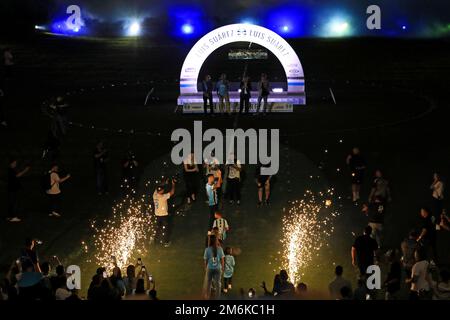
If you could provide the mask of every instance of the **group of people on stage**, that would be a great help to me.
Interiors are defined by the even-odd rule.
[[[231,114],[230,105],[230,97],[229,93],[230,89],[230,83],[227,79],[226,74],[222,74],[216,84],[214,84],[210,75],[206,75],[202,82],[202,86],[204,106],[204,113],[207,114],[209,106],[210,114],[214,114],[213,91],[216,91],[218,98],[218,104],[219,112],[222,113],[226,112],[227,114]],[[262,72],[260,80],[257,85],[258,97],[256,111],[257,115],[260,111],[262,102],[264,101],[262,113],[264,114],[268,111],[270,111],[268,100],[271,89],[267,74],[263,73]],[[249,76],[244,74],[244,75],[240,83],[240,96],[239,113],[243,112],[248,113],[250,108],[250,102],[252,89],[252,85]]]

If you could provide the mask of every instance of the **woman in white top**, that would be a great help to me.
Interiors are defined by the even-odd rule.
[[[49,170],[50,188],[46,192],[49,199],[50,206],[50,210],[49,217],[61,217],[60,210],[61,192],[60,188],[60,184],[64,182],[70,178],[70,174],[69,174],[62,178],[60,178],[59,173],[59,169],[58,165],[53,165],[50,171]]]
[[[433,215],[435,218],[435,222],[437,222],[439,218],[442,213],[443,208],[444,192],[444,184],[441,179],[440,175],[438,173],[434,173],[433,177],[433,181],[430,187],[432,191],[432,211]]]

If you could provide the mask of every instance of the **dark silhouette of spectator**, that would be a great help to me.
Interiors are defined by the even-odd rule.
[[[376,241],[370,236],[372,232],[372,228],[370,226],[366,226],[364,230],[364,234],[356,238],[351,250],[352,264],[358,267],[361,275],[365,276],[368,267],[374,264],[375,258],[375,254],[378,249],[378,245]]]

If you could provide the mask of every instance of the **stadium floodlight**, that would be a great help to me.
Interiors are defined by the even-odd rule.
[[[192,25],[187,23],[183,25],[182,25],[181,29],[184,35],[185,34],[192,34],[194,31],[194,29]]]
[[[351,34],[351,28],[349,22],[344,19],[340,18],[334,18],[330,20],[330,21],[326,26],[326,31],[325,36],[332,37],[337,37],[346,36]]]
[[[127,31],[128,36],[139,36],[141,32],[141,26],[139,22],[135,21],[134,21],[129,25],[128,29],[128,33]]]

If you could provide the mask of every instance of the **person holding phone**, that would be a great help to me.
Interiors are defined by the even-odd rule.
[[[65,177],[61,178],[59,174],[59,167],[57,164],[53,164],[49,172],[50,184],[50,188],[46,192],[49,200],[50,206],[50,210],[49,217],[61,217],[61,193],[60,184],[70,179],[71,175],[67,174]]]

